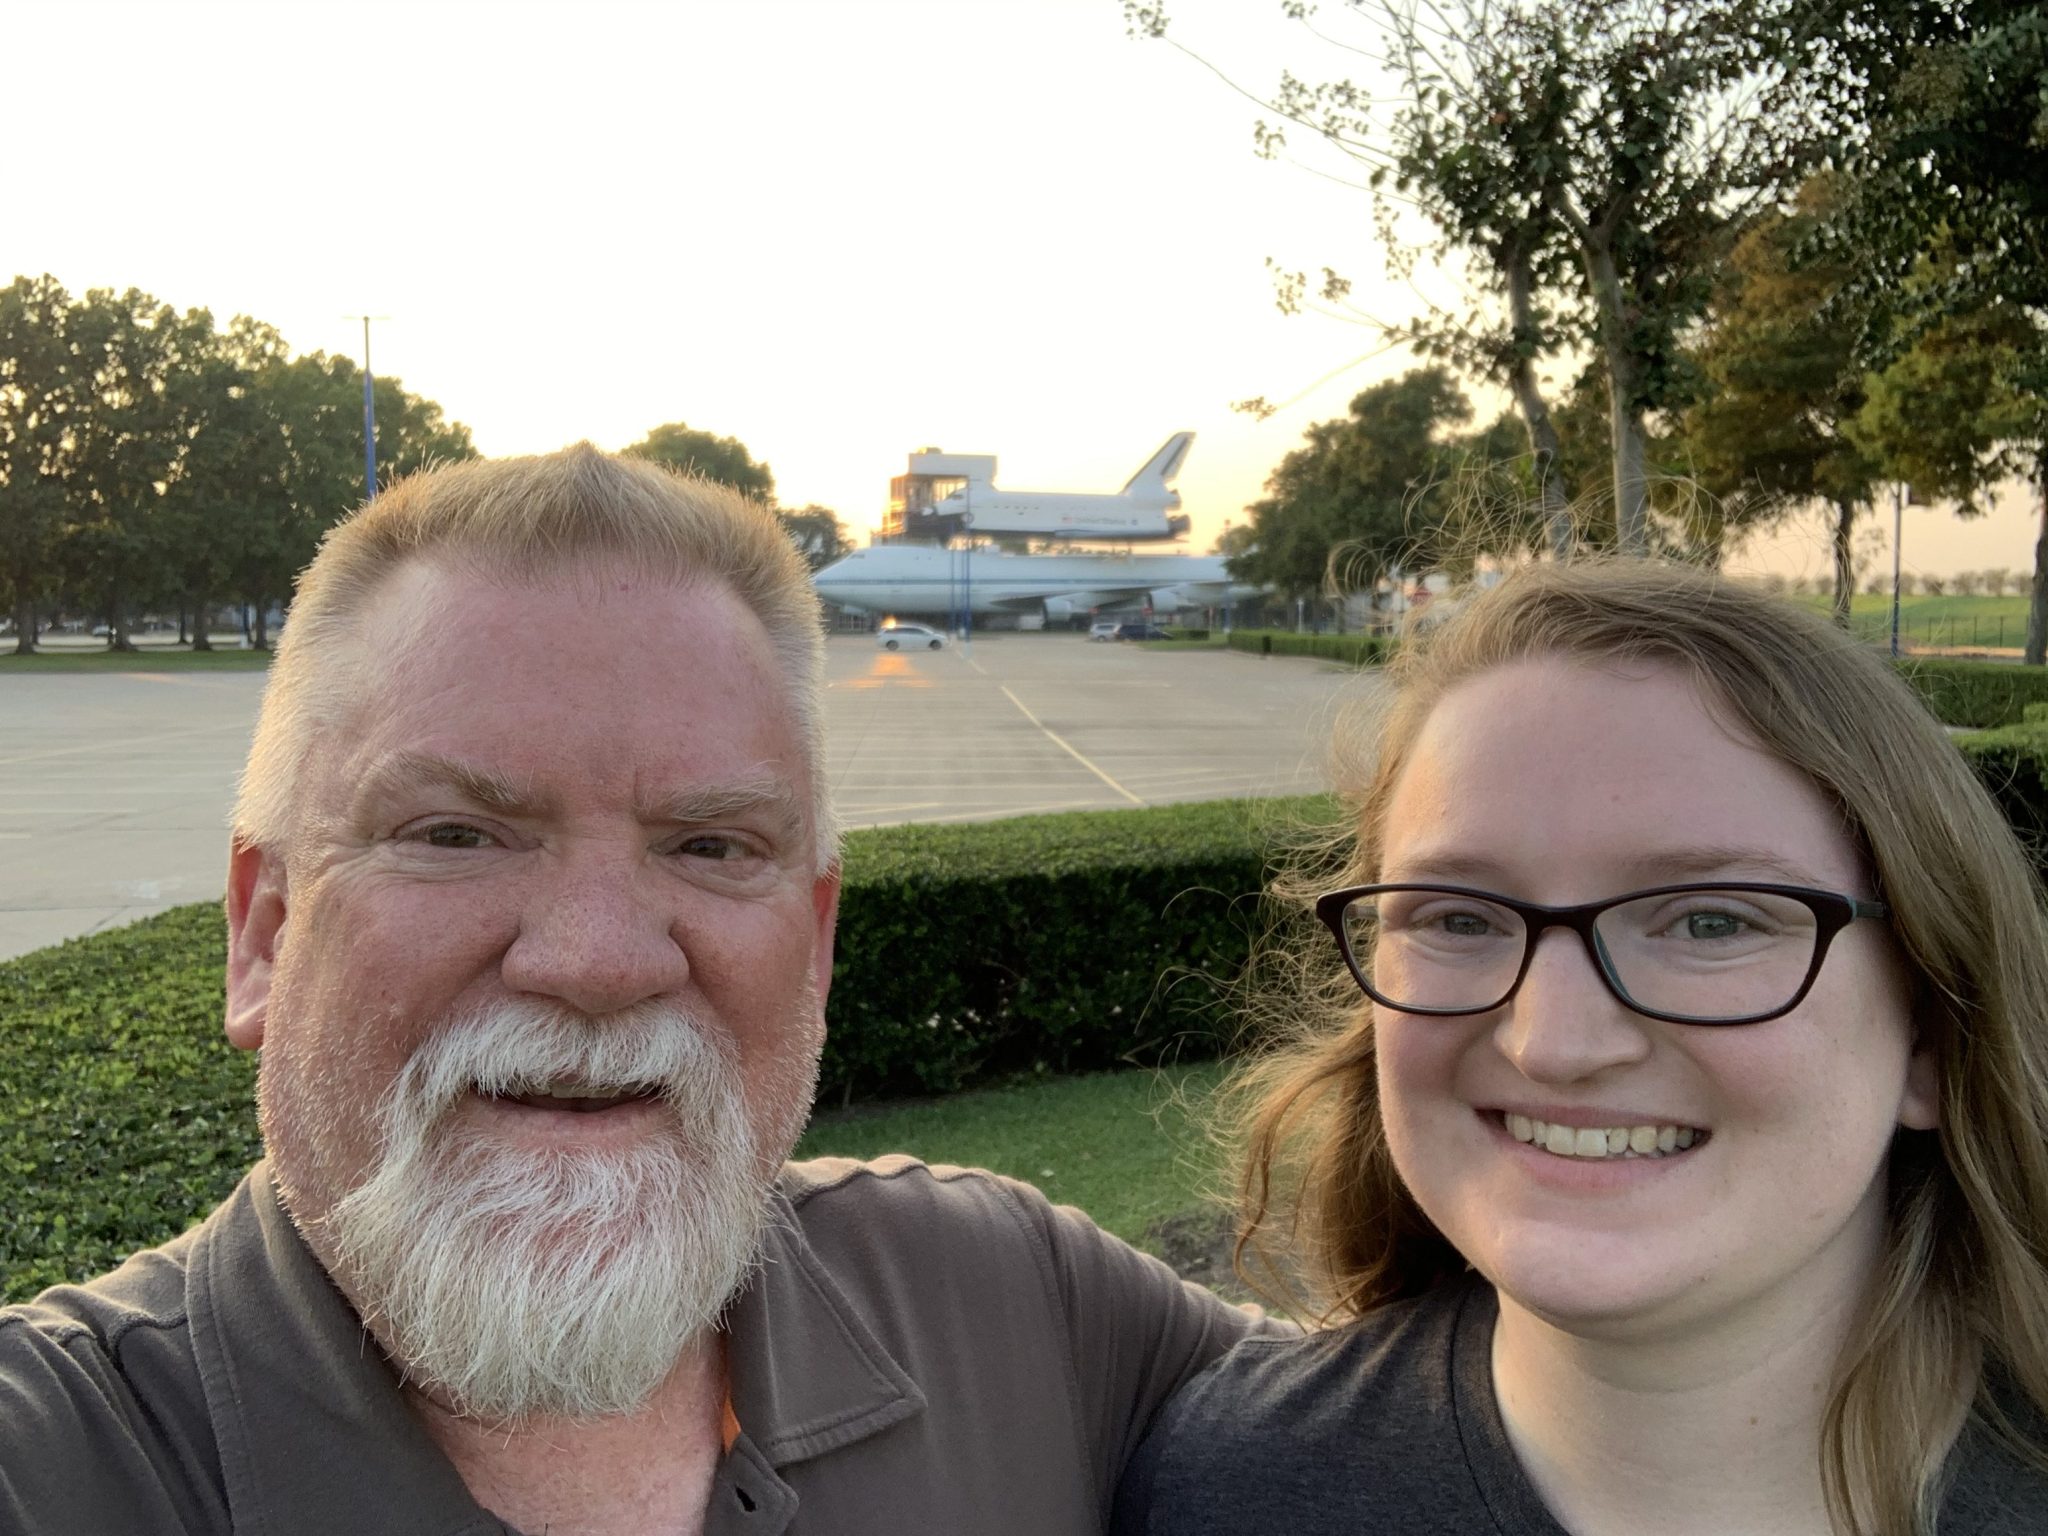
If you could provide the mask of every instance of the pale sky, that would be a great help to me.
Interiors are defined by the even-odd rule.
[[[230,3],[0,0],[9,114],[35,148],[0,224],[0,278],[49,270],[70,288],[139,286],[169,303],[267,319],[298,349],[361,353],[360,312],[376,313],[373,363],[469,425],[486,454],[543,451],[583,438],[617,449],[667,420],[738,437],[771,465],[784,504],[825,503],[864,538],[912,449],[998,454],[1000,484],[1021,489],[1114,490],[1174,430],[1199,434],[1177,483],[1204,551],[1313,420],[1342,414],[1352,393],[1414,364],[1373,337],[1331,317],[1279,315],[1263,262],[1350,272],[1369,311],[1398,318],[1415,296],[1384,278],[1366,194],[1251,152],[1255,106],[1183,54],[1126,39],[1117,0],[671,0],[671,4],[277,0]],[[1174,0],[1175,32],[1252,89],[1337,58],[1282,20],[1278,0]],[[1966,527],[1944,513],[1909,513],[1909,568],[2032,567],[2032,524],[2014,508]],[[1820,570],[1819,520],[1762,563]],[[1231,401],[1256,394],[1294,402],[1264,423],[1230,411]],[[1456,282],[1427,272],[1420,281],[1441,300]]]

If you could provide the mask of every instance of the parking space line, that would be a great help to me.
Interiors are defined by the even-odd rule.
[[[1042,723],[1033,713],[1007,686],[999,684],[1001,691],[1025,716],[1055,744],[1065,751],[1108,786],[1135,806],[1144,806],[1146,802],[1126,788],[1060,736]]]

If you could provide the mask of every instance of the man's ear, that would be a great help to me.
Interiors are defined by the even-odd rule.
[[[836,918],[841,886],[841,867],[836,858],[832,865],[814,881],[812,896],[816,926],[814,945],[814,971],[816,992],[821,1015],[829,992],[835,948]]]
[[[225,1030],[229,1042],[237,1048],[254,1050],[263,1043],[277,950],[287,915],[287,878],[282,856],[237,839],[232,847],[227,896],[228,942]]]

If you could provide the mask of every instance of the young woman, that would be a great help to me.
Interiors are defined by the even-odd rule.
[[[2048,918],[2031,864],[1943,731],[1879,657],[1820,619],[1727,582],[1656,565],[1535,567],[1474,598],[1394,668],[1375,727],[1339,733],[1354,824],[1312,908],[1332,934],[1297,957],[1310,994],[1293,1036],[1246,1083],[1245,1252],[1268,1282],[1326,1324],[1299,1341],[1246,1343],[1176,1398],[1133,1463],[1118,1503],[1121,1532],[1357,1532],[1604,1536],[1930,1536],[2048,1533]]]

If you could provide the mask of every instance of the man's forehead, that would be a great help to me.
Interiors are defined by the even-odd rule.
[[[474,773],[526,773],[550,742],[602,762],[617,745],[669,745],[678,757],[726,759],[714,776],[722,781],[758,783],[784,741],[802,751],[802,733],[792,685],[761,622],[723,581],[645,573],[611,561],[572,561],[548,573],[422,557],[396,570],[363,611],[346,655],[331,659],[347,699],[336,741],[361,775],[374,759],[434,756]]]

